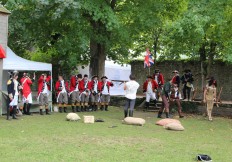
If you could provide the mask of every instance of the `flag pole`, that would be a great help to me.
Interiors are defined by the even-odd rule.
[[[149,76],[150,74],[150,66],[148,67],[149,69]]]

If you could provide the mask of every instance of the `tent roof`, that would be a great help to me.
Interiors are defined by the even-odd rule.
[[[4,13],[9,14],[12,12],[9,11],[1,5],[0,6],[0,13]]]
[[[7,56],[4,60],[3,58],[3,70],[11,70],[28,71],[52,71],[52,65],[47,63],[38,62],[27,60],[18,56],[8,47],[7,48]]]

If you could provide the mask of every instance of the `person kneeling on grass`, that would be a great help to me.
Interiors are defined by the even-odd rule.
[[[126,82],[124,86],[126,100],[126,104],[124,110],[124,117],[126,118],[128,115],[128,110],[130,106],[129,116],[132,117],[133,117],[133,113],[136,99],[136,94],[139,87],[139,82],[138,84],[135,80],[135,77],[132,75],[129,76],[130,80],[131,81]]]
[[[213,78],[215,77],[211,77],[208,82],[204,91],[204,101],[202,102],[206,103],[207,107],[207,114],[209,118],[209,121],[212,121],[212,111],[214,103],[214,101],[216,98],[216,91],[217,83],[215,79]]]
[[[162,118],[162,114],[163,110],[165,110],[166,116],[166,118],[169,118],[169,101],[168,103],[169,99],[169,96],[171,91],[172,85],[172,81],[170,78],[169,81],[165,83],[163,89],[161,93],[162,102],[162,106],[159,111],[158,114],[157,118],[158,116],[158,118]]]

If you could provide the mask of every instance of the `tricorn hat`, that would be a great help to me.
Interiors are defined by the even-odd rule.
[[[84,77],[88,77],[88,75],[86,74],[84,74]]]
[[[160,73],[160,70],[159,69],[155,69],[155,73]]]
[[[96,76],[98,79],[98,75],[93,75],[92,78],[93,80]]]
[[[171,73],[179,73],[179,71],[175,70]]]
[[[106,78],[104,79],[109,79],[105,76],[102,76],[101,79]]]
[[[154,78],[150,75],[148,75],[147,78],[152,78],[150,79]]]

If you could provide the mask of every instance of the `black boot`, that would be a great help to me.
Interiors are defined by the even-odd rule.
[[[84,110],[83,106],[81,106],[81,112],[85,111]]]
[[[166,118],[170,118],[169,113],[169,112],[164,113],[166,114]]]
[[[105,111],[108,111],[108,105],[105,105]]]
[[[87,106],[84,106],[84,110],[86,113],[87,110]]]
[[[129,116],[132,117],[133,117],[133,110],[130,110],[129,112]]]
[[[94,105],[94,111],[97,111],[98,109],[98,105]]]
[[[9,119],[10,115],[10,107],[7,107],[7,116],[6,120],[10,120],[10,117]]]
[[[62,107],[59,107],[59,112],[62,113]]]
[[[46,109],[46,115],[52,115],[50,114],[48,109]]]
[[[128,110],[124,110],[124,118],[126,118],[128,114]]]
[[[155,108],[159,107],[157,105],[157,100],[154,100],[154,101]]]
[[[149,107],[149,102],[146,102],[145,105],[145,111],[148,111]]]
[[[31,104],[29,104],[31,103],[27,104],[27,115],[32,115],[30,112]]]
[[[72,106],[72,111],[74,114],[75,111],[74,106]]]
[[[27,114],[27,105],[28,104],[24,103],[23,110],[23,114]]]
[[[67,113],[67,109],[68,108],[64,107],[64,113]]]
[[[158,114],[157,118],[162,118],[162,112],[158,112]]]
[[[79,106],[76,106],[76,112],[80,112]]]
[[[104,105],[103,106],[102,104],[100,108],[102,112],[104,108]]]
[[[40,108],[40,115],[44,115],[43,112],[42,108],[41,110]]]
[[[13,106],[13,111],[12,118],[14,119],[18,119],[16,116],[16,110],[17,106]]]

